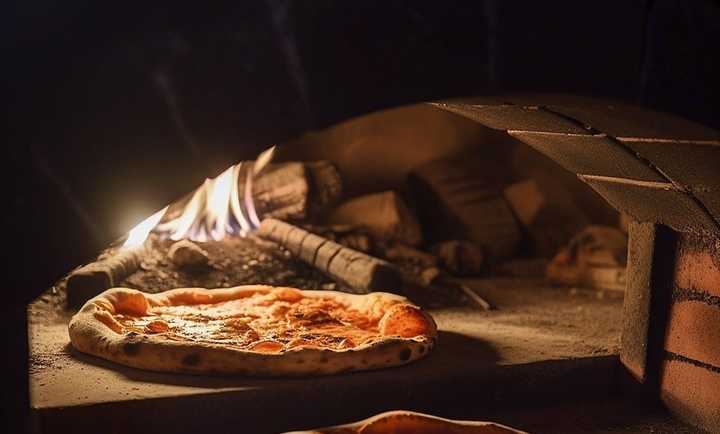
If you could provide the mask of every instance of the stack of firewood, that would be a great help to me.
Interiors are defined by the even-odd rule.
[[[326,161],[271,164],[256,177],[252,186],[253,204],[263,222],[252,237],[259,242],[273,243],[330,277],[346,290],[360,292],[400,289],[404,284],[427,288],[450,283],[452,278],[482,275],[523,249],[537,256],[550,257],[561,251],[574,236],[591,222],[562,189],[549,189],[531,179],[512,179],[507,176],[485,173],[467,160],[445,160],[431,161],[411,171],[403,192],[389,190],[351,198],[343,198],[341,175],[334,165]],[[102,258],[71,273],[67,283],[69,300],[76,304],[117,283],[136,270],[144,252],[142,248]],[[168,250],[168,259],[179,268],[201,270],[209,261],[201,243],[180,240]],[[185,205],[180,201],[170,206],[169,217],[180,212]],[[566,283],[559,276],[559,267],[554,267],[554,280]]]

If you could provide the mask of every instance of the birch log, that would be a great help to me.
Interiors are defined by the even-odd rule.
[[[293,225],[274,219],[265,219],[258,230],[257,235],[262,238],[278,243],[289,251],[294,256],[315,267],[337,281],[360,293],[375,291],[397,292],[401,288],[402,280],[397,269],[391,264],[385,261],[346,247]]]

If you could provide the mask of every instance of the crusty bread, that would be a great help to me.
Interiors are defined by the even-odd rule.
[[[257,376],[278,376],[323,375],[343,372],[375,369],[406,364],[427,355],[434,345],[437,335],[436,326],[431,317],[403,297],[394,294],[378,292],[364,295],[358,295],[332,291],[301,291],[296,289],[254,285],[219,289],[188,288],[176,289],[157,294],[149,294],[126,288],[112,288],[88,301],[70,321],[69,333],[72,344],[77,350],[129,366],[156,371],[208,374],[233,374]],[[375,325],[371,330],[378,336],[367,343],[347,348],[299,347],[270,352],[210,341],[180,339],[167,333],[145,333],[122,325],[122,318],[147,315],[165,308],[177,306],[191,313],[198,307],[237,301],[257,297],[273,297],[276,293],[278,297],[300,297],[326,303],[333,303],[368,317],[368,322]]]

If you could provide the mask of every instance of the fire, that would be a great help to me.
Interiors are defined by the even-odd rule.
[[[129,231],[128,236],[122,247],[125,248],[133,248],[142,245],[151,231],[155,227],[165,214],[169,206],[166,207],[147,218]]]
[[[165,235],[174,240],[186,238],[198,241],[218,240],[229,234],[238,234],[243,236],[252,229],[243,210],[239,205],[239,185],[238,180],[243,169],[244,163],[239,163],[228,168],[217,177],[213,179],[206,179],[202,186],[195,191],[179,216],[158,226],[157,232]]]
[[[166,212],[168,207],[150,217],[131,230],[125,245],[137,245],[142,244],[151,231],[173,240],[188,239],[201,242],[212,240],[219,240],[229,235],[244,236],[259,227],[260,219],[253,203],[253,180],[270,162],[274,155],[275,147],[273,146],[259,155],[255,162],[241,162],[228,168],[215,178],[208,178],[191,196],[178,215],[159,223]]]

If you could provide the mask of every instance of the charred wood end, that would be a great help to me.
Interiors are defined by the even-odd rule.
[[[67,302],[69,307],[78,307],[101,292],[114,286],[132,274],[139,268],[142,258],[146,252],[144,248],[134,248],[120,251],[109,257],[86,265],[72,272],[67,281]]]

